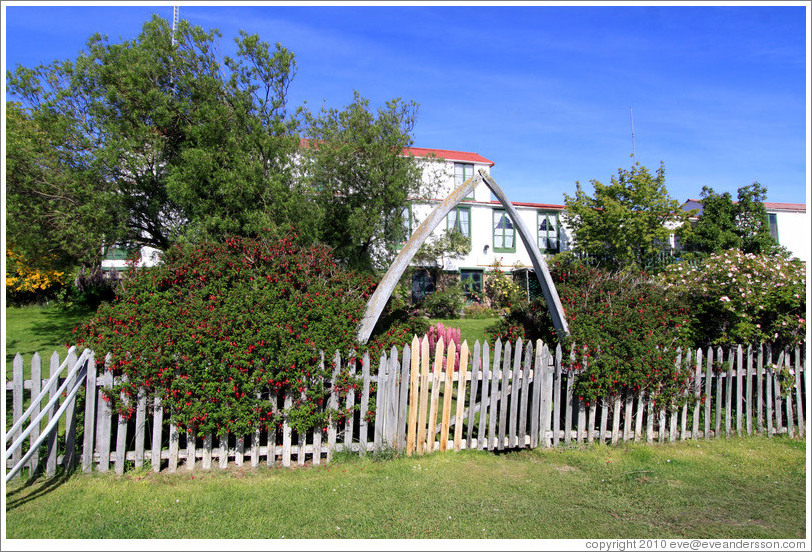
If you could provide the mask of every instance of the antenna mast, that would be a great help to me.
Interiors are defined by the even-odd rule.
[[[179,6],[173,6],[172,34],[171,35],[171,43],[174,48],[175,45],[175,31],[178,23],[179,15]]]
[[[631,131],[631,133],[633,150],[631,155],[633,159],[633,162],[636,163],[635,140],[634,130],[633,117],[632,107],[630,106]]]

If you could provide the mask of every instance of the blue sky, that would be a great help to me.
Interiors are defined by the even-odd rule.
[[[809,185],[808,152],[808,2],[787,6],[722,5],[676,6],[635,4],[627,6],[477,5],[288,5],[249,3],[244,5],[180,4],[180,16],[193,24],[222,31],[221,51],[228,54],[240,28],[269,41],[281,43],[296,54],[298,71],[290,90],[291,105],[342,107],[356,90],[377,106],[396,96],[420,104],[415,146],[476,152],[495,162],[492,174],[511,200],[563,204],[563,193],[573,194],[577,180],[591,193],[590,179],[607,183],[619,168],[631,168],[633,114],[635,159],[653,171],[664,162],[669,193],[680,201],[699,196],[703,184],[730,193],[757,180],[768,189],[768,201],[806,203]],[[74,57],[89,36],[98,31],[114,40],[133,38],[153,12],[171,21],[172,4],[150,5],[146,3],[55,6],[6,2],[4,18],[6,69]]]

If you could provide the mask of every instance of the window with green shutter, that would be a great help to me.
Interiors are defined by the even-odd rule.
[[[560,250],[559,227],[559,221],[558,214],[554,212],[547,212],[539,211],[537,214],[537,244],[541,252],[548,253],[558,253]]]
[[[471,234],[470,213],[471,212],[470,207],[465,207],[457,206],[448,213],[447,220],[447,230],[457,229],[464,237],[469,238]]]
[[[474,176],[474,165],[466,163],[454,163],[455,179],[455,188],[458,187],[470,178]],[[467,200],[474,200],[473,191],[463,199]]]
[[[493,248],[494,252],[515,252],[515,231],[513,223],[506,211],[493,209]]]

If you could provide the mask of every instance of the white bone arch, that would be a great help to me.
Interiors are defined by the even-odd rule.
[[[449,212],[471,193],[479,182],[484,181],[509,214],[528,252],[551,315],[554,327],[559,335],[570,335],[558,293],[550,275],[545,261],[535,244],[535,240],[513,205],[507,199],[503,191],[489,175],[479,170],[478,175],[469,179],[458,187],[438,205],[434,208],[427,218],[422,222],[399,253],[382,279],[369,301],[358,329],[358,341],[363,344],[367,342],[387,302],[399,280],[418,250]]]

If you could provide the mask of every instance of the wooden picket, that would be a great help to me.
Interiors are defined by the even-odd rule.
[[[773,351],[766,345],[678,352],[675,356],[679,373],[689,376],[680,407],[671,409],[656,406],[644,392],[619,394],[589,403],[572,395],[578,373],[564,368],[561,346],[552,351],[542,342],[475,343],[472,355],[467,342],[460,344],[459,367],[455,367],[456,343],[439,340],[432,354],[427,339],[414,338],[410,345],[383,353],[375,364],[369,356],[335,354],[326,407],[330,413],[327,428],[298,433],[284,419],[280,427],[258,430],[248,435],[193,436],[180,432],[158,398],[140,390],[135,400],[135,415],[129,420],[112,411],[104,391],[114,385],[112,373],[106,368],[97,373],[93,355],[86,362],[83,436],[76,433],[77,404],[68,404],[63,434],[54,433],[43,443],[41,452],[25,463],[28,473],[56,474],[57,468],[123,472],[131,465],[175,472],[180,467],[206,469],[261,465],[262,457],[269,466],[329,462],[335,452],[342,450],[364,455],[390,449],[410,455],[439,451],[472,449],[495,450],[544,447],[580,443],[656,442],[751,435],[755,434],[805,436],[806,402],[805,343],[791,351]],[[13,361],[12,380],[5,385],[15,423],[26,405],[50,380],[43,378],[39,354],[31,358],[30,380],[23,380],[23,360],[18,354]],[[359,390],[342,396],[335,385],[342,370],[358,377]],[[291,406],[294,396],[268,392],[274,411]],[[21,453],[15,452],[7,462],[10,469],[20,461]],[[56,353],[50,359],[51,374],[60,363]],[[39,426],[30,433],[30,443],[38,437]],[[76,354],[66,360],[71,367],[77,363]],[[54,395],[53,416],[60,399]],[[373,395],[377,408],[370,414]]]

